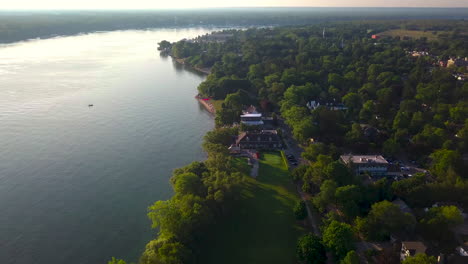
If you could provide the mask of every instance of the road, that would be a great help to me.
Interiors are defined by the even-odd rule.
[[[308,164],[309,162],[301,157],[303,150],[299,145],[294,139],[291,132],[290,128],[286,125],[282,119],[278,119],[279,126],[283,132],[283,138],[286,145],[285,151],[284,151],[286,155],[292,155],[298,159],[298,164]],[[309,202],[309,198],[308,194],[304,193],[302,190],[302,184],[297,182],[296,189],[302,200],[306,203],[306,208],[308,215],[307,219],[314,234],[318,236],[322,236],[317,224],[318,215],[314,211],[310,209]],[[292,168],[294,167],[290,163],[290,167]]]

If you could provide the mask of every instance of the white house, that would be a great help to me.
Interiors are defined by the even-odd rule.
[[[342,155],[340,158],[343,163],[354,170],[357,175],[361,175],[367,173],[373,176],[386,176],[388,171],[389,165],[388,161],[380,155]]]

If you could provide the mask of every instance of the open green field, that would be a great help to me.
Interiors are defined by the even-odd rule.
[[[200,263],[209,264],[237,264],[241,263],[246,264],[274,264],[295,263],[296,242],[298,237],[305,231],[298,225],[293,213],[293,207],[300,200],[296,192],[288,171],[279,152],[261,153],[261,159],[259,175],[256,180],[251,178],[246,181],[239,208],[224,222],[219,224],[211,230],[211,235],[204,243],[203,254],[200,259]]]
[[[211,99],[210,101],[213,105],[216,111],[220,111],[222,106],[222,102],[223,104],[224,100],[217,100]]]
[[[399,36],[401,38],[406,37],[410,37],[414,39],[419,39],[424,37],[428,39],[429,40],[435,40],[439,38],[439,34],[444,33],[448,33],[444,31],[432,32],[434,31],[424,31],[412,30],[394,29],[396,30],[391,30],[376,34],[380,36],[395,37]]]

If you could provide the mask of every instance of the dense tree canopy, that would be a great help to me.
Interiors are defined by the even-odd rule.
[[[298,258],[302,263],[309,264],[320,264],[325,263],[326,259],[326,254],[325,249],[320,238],[312,234],[309,234],[302,237],[298,240],[297,250],[297,254]]]
[[[323,233],[323,242],[326,247],[339,259],[345,258],[349,251],[354,249],[354,234],[352,229],[350,225],[336,221],[332,221],[325,229]]]

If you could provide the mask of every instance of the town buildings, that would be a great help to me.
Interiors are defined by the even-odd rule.
[[[368,174],[373,177],[384,176],[388,175],[389,164],[390,165],[388,161],[380,155],[342,155],[340,158],[341,161],[353,170],[358,175]]]
[[[250,131],[242,132],[237,138],[234,145],[230,148],[238,148],[239,150],[246,149],[279,149],[283,147],[281,139],[276,130],[263,130],[261,131]]]

